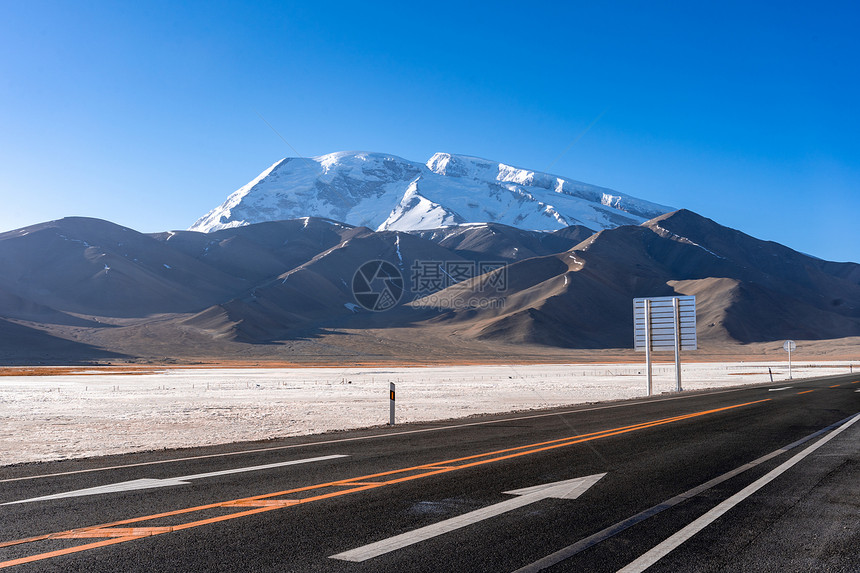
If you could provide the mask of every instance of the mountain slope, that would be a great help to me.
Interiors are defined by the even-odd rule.
[[[495,355],[541,353],[553,348],[628,349],[632,346],[632,299],[639,296],[696,295],[699,339],[702,349],[738,349],[740,344],[798,339],[809,340],[860,337],[860,265],[823,261],[725,227],[684,209],[646,222],[597,232],[574,226],[551,233],[522,230],[496,223],[458,225],[423,231],[377,231],[318,218],[262,223],[205,233],[182,231],[147,235],[96,219],[70,218],[0,234],[0,332],[18,357],[27,354],[40,361],[54,350],[85,360],[123,356],[163,360],[172,356],[290,357],[400,355],[418,351],[432,360],[436,346],[466,359],[470,348]],[[400,303],[377,313],[362,307],[352,288],[359,268],[372,261],[385,261],[404,278]],[[374,277],[377,286],[389,279]]]
[[[0,318],[0,362],[4,365],[60,364],[69,364],[87,363],[93,360],[119,360],[133,358],[118,352],[113,352],[91,345],[78,342],[53,335],[39,328],[13,322]]]
[[[330,220],[310,217],[292,220],[269,222],[205,233],[189,231],[179,231],[150,235],[171,248],[235,277],[253,284],[280,274],[307,262],[314,256],[367,229],[359,229]]]
[[[425,165],[387,154],[363,152],[340,152],[312,158],[289,158],[278,161],[192,225],[190,230],[208,232],[260,222],[314,216],[382,230],[404,230],[429,229],[464,223],[496,222],[524,229],[555,230],[574,225],[603,229],[642,222],[671,210],[667,207],[566,178],[467,156],[437,153]]]
[[[378,313],[362,310],[356,303],[352,288],[354,277],[361,266],[370,261],[386,260],[398,269],[404,281],[403,302],[413,300],[424,286],[413,269],[417,261],[436,261],[443,263],[465,262],[463,258],[430,241],[401,232],[373,232],[365,228],[356,228],[355,233],[341,243],[319,254],[303,264],[256,286],[247,296],[238,297],[213,306],[185,320],[181,324],[212,333],[216,336],[251,342],[263,342],[285,336],[329,320],[355,319],[359,322],[371,320],[385,324],[397,314],[391,311]]]
[[[839,265],[797,253],[778,244],[761,241],[690,212],[683,210],[656,218],[638,227],[629,226],[600,232],[565,253],[521,261],[506,267],[509,288],[498,296],[504,305],[485,309],[459,309],[452,305],[443,320],[455,325],[462,337],[587,348],[628,347],[632,345],[632,298],[646,296],[697,295],[698,333],[702,342],[758,342],[788,338],[825,339],[860,335],[860,281],[855,281],[860,264],[847,263]],[[478,279],[449,287],[436,297],[443,300],[468,300],[485,295]]]
[[[472,223],[474,224],[454,225],[438,229],[410,231],[414,235],[432,241],[464,257],[476,260],[493,258],[507,262],[562,252],[571,248],[594,233],[591,229],[579,225],[568,227],[552,233],[523,230],[496,223]]]
[[[244,282],[172,249],[164,243],[134,230],[97,219],[71,217],[0,234],[0,288],[7,293],[57,311],[104,316],[139,317],[168,312],[180,312],[202,307],[249,286]]]

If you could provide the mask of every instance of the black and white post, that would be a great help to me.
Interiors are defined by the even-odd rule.
[[[395,383],[391,382],[389,390],[390,390],[389,396],[390,398],[389,403],[390,401],[390,419],[389,423],[391,426],[395,425]]]

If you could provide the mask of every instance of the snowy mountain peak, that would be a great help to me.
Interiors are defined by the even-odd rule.
[[[436,152],[425,165],[388,154],[359,151],[333,153],[312,158],[288,158],[278,161],[192,225],[191,230],[207,232],[264,221],[316,216],[383,230],[414,230],[471,222],[497,222],[526,229],[553,230],[576,224],[602,229],[628,224],[638,224],[674,209],[570,179],[475,157]]]
[[[377,227],[397,204],[411,181],[427,170],[425,166],[393,155],[358,151],[333,153],[313,158],[288,158],[280,160],[255,179],[229,196],[226,201],[205,215],[191,226],[190,230],[206,232],[264,221],[289,219],[311,216],[327,218],[354,224]]]
[[[437,174],[452,177],[463,177],[470,176],[480,178],[495,177],[495,172],[500,167],[499,163],[479,158],[461,155],[455,155],[447,153],[435,153],[426,164],[431,171]]]
[[[268,178],[270,174],[289,159],[282,159],[276,162],[250,182],[233,193],[228,198],[218,209],[211,211],[206,215],[195,222],[191,229],[206,228],[207,232],[215,230],[229,228],[246,225],[257,221],[247,221],[235,218],[230,218],[233,209],[237,208],[252,189],[256,188],[262,182]]]

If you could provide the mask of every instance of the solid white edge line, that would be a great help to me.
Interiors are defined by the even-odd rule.
[[[769,483],[859,420],[860,413],[814,444],[794,456],[764,476],[724,501],[632,562],[618,571],[618,573],[637,573],[642,572],[719,518],[735,506]]]

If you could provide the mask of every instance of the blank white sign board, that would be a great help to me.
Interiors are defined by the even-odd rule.
[[[645,300],[650,301],[651,328],[651,351],[675,351],[675,330],[673,300],[678,299],[679,303],[681,342],[681,351],[697,350],[696,321],[696,305],[695,296],[680,296],[676,297],[662,297],[640,298],[634,299],[634,347],[636,351],[646,351],[646,329]]]
[[[676,391],[682,391],[681,380],[680,351],[697,349],[696,320],[696,304],[694,296],[677,296],[673,297],[660,297],[638,298],[633,300],[634,318],[634,349],[646,352],[647,384],[648,395],[653,394],[651,353],[657,351],[674,351],[676,370]]]

